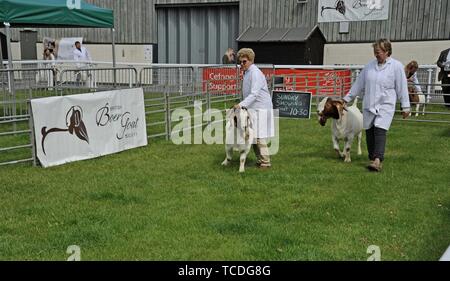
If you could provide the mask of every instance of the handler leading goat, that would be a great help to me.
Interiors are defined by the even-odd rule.
[[[234,106],[235,110],[244,107],[248,109],[252,117],[253,128],[255,131],[255,142],[253,146],[257,159],[257,167],[261,169],[266,169],[271,167],[271,163],[268,146],[267,144],[270,138],[274,136],[274,124],[273,107],[267,84],[266,78],[259,68],[254,64],[255,54],[253,50],[248,48],[243,48],[238,51],[237,55],[241,67],[244,72],[243,86],[243,94],[244,100]]]

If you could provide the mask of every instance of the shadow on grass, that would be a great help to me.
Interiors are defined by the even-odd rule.
[[[445,129],[444,129],[440,135],[437,136],[447,137],[450,137],[450,127],[449,127]]]
[[[319,149],[314,151],[300,152],[293,154],[293,157],[300,157],[304,159],[321,159],[325,161],[332,161],[338,163],[345,163],[343,158],[337,155],[337,153],[333,150],[332,149],[328,150]],[[352,164],[354,161],[358,162],[362,160],[367,160],[367,156],[364,152],[360,155],[358,155],[355,147],[354,151],[352,150],[350,155],[352,160]]]

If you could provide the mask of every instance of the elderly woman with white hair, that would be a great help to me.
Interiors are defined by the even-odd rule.
[[[257,167],[263,169],[271,167],[268,145],[269,138],[274,137],[274,121],[272,100],[268,88],[266,78],[259,68],[254,64],[255,54],[253,50],[249,48],[243,48],[238,51],[237,55],[241,68],[244,72],[243,85],[242,87],[244,100],[234,106],[235,109],[242,108],[247,108],[249,111],[252,117],[253,126],[256,134],[256,142],[253,146],[257,159]]]

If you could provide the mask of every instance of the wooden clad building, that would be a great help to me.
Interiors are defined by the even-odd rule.
[[[450,0],[389,0],[389,20],[382,20],[349,22],[348,33],[340,32],[339,23],[317,23],[319,0],[242,0],[238,1],[222,0],[87,0],[85,1],[102,7],[114,9],[117,44],[153,44],[158,50],[158,58],[160,62],[205,63],[219,63],[226,47],[238,47],[237,38],[250,28],[279,28],[283,29],[300,28],[310,30],[318,26],[327,43],[356,43],[371,42],[380,37],[386,37],[393,41],[415,41],[450,40]],[[108,30],[96,29],[54,29],[42,28],[37,30],[39,40],[45,36],[54,38],[82,36],[87,44],[110,44],[112,35]],[[20,40],[19,29],[13,31],[13,40]],[[345,0],[350,4],[357,0]]]

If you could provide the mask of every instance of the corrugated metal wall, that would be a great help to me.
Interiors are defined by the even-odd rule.
[[[179,7],[171,8],[163,7],[157,9],[158,21],[158,62],[163,63],[221,63],[221,58],[228,47],[237,48],[237,44],[235,40],[238,36],[238,21],[239,9],[237,5],[220,5],[222,6],[204,7]]]
[[[329,42],[362,42],[373,41],[378,38],[385,37],[395,41],[432,40],[446,40],[450,39],[450,0],[390,0],[389,19],[382,21],[350,22],[350,34],[338,34],[339,27],[339,23],[333,23],[321,24],[321,27],[324,31]]]
[[[102,7],[114,8],[118,43],[129,44],[138,44],[157,43],[157,22],[155,5],[168,4],[210,3],[234,2],[239,3],[239,32],[244,31],[248,26],[263,27],[295,27],[302,26],[311,27],[316,24],[318,11],[318,0],[310,0],[305,4],[297,3],[297,0],[243,0],[237,1],[215,0],[85,0]],[[381,21],[351,22],[349,34],[339,34],[339,23],[322,23],[320,26],[328,42],[369,42],[381,37],[387,37],[394,41],[409,40],[450,40],[450,0],[390,0],[389,20]],[[109,30],[101,29],[38,29],[38,39],[47,36],[58,38],[72,36],[83,36],[87,42],[98,43],[110,43],[111,39]],[[19,33],[17,29],[13,33],[13,40],[19,40]],[[346,5],[350,5],[356,0],[345,0]]]
[[[414,40],[450,40],[450,0],[390,0],[389,19],[381,21],[350,22],[350,29],[348,34],[339,34],[339,23],[323,23],[319,25],[328,42],[371,42],[380,37],[387,37],[393,41]],[[244,31],[247,26],[272,27],[293,27],[304,26],[312,28],[317,23],[318,9],[318,0],[310,0],[305,4],[298,3],[294,0],[242,0],[240,12],[240,32]],[[345,0],[345,5],[350,5],[356,0]]]

